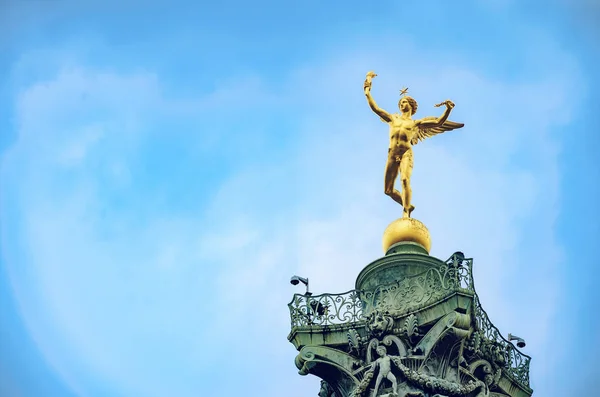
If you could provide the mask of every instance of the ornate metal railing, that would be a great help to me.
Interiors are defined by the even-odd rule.
[[[490,350],[487,354],[500,355],[507,373],[516,381],[529,388],[529,370],[531,357],[520,352],[514,345],[504,338],[500,332],[491,322],[486,312],[481,306],[478,296],[475,293],[474,300],[474,313],[477,329],[481,336],[487,343],[487,349]]]
[[[352,290],[345,293],[339,294],[323,294],[314,296],[310,295],[295,294],[292,301],[288,305],[290,311],[292,327],[317,325],[319,326],[352,323],[362,320],[363,316],[363,304],[359,296],[359,291]]]
[[[288,305],[290,311],[292,327],[302,326],[342,324],[355,322],[363,320],[363,316],[369,313],[376,305],[387,310],[396,315],[409,310],[416,310],[420,307],[432,303],[457,290],[466,290],[474,293],[472,271],[472,259],[465,259],[463,254],[457,252],[440,267],[432,267],[419,274],[406,277],[388,284],[380,286],[372,290],[353,290],[340,294],[331,294],[327,293],[315,296],[303,294],[295,294],[292,301]]]
[[[462,253],[458,252],[446,261],[446,264],[456,269],[456,277],[460,281],[461,287],[474,293],[474,317],[478,333],[484,339],[488,355],[500,356],[507,373],[516,381],[529,388],[529,369],[531,357],[524,354],[517,350],[514,345],[505,339],[500,332],[491,322],[487,314],[481,305],[474,286],[472,267],[473,267],[473,259],[465,259]]]
[[[455,280],[454,282],[456,287],[462,289],[475,293],[472,269],[473,263],[473,258],[465,258],[463,253],[459,252],[455,252],[445,263],[446,265],[445,269],[447,278]]]

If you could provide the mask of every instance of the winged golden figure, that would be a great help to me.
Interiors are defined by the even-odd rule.
[[[403,217],[410,217],[412,212],[415,208],[411,201],[412,192],[410,182],[413,166],[413,152],[412,147],[425,139],[441,133],[463,127],[464,123],[458,123],[447,120],[455,105],[452,101],[448,100],[438,104],[434,107],[446,106],[444,113],[439,117],[427,117],[416,120],[411,119],[417,110],[417,102],[411,97],[406,95],[407,89],[401,91],[402,96],[398,104],[400,113],[389,113],[378,106],[370,94],[373,77],[378,76],[371,70],[367,74],[364,84],[364,91],[370,108],[379,116],[381,120],[389,125],[390,143],[385,171],[384,192],[403,207]],[[402,184],[402,192],[397,191],[394,186],[399,173]]]

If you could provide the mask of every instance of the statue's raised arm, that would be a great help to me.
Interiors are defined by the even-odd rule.
[[[377,104],[372,97],[370,92],[372,83],[372,78],[378,76],[373,71],[369,71],[366,76],[364,84],[364,92],[366,96],[369,105],[372,110],[385,122],[391,122],[391,115],[386,111],[380,108]]]
[[[464,127],[464,123],[459,123],[447,120],[450,114],[455,105],[452,101],[447,100],[433,106],[438,107],[445,105],[446,107],[444,114],[439,117],[432,116],[423,118],[415,121],[415,125],[417,126],[417,130],[411,140],[411,144],[414,145],[427,138],[448,131]]]

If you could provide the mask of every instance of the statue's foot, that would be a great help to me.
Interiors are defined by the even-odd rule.
[[[415,209],[414,205],[412,205],[407,209],[408,208],[404,208],[403,214],[403,218],[410,218],[411,216],[412,211]]]

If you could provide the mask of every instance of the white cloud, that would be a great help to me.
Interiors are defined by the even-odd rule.
[[[218,115],[234,102],[241,107],[249,97],[266,99],[254,102],[256,112],[269,110],[274,98],[257,78],[243,79],[246,83],[223,84],[223,91],[199,99],[181,101],[164,98],[156,75],[124,76],[76,69],[61,72],[55,80],[28,88],[19,98],[19,140],[4,160],[3,183],[18,198],[27,222],[21,232],[31,257],[28,262],[14,254],[10,272],[26,323],[47,358],[71,384],[84,391],[98,379],[130,395],[161,396],[170,391],[182,396],[210,391],[214,367],[224,368],[276,396],[276,386],[257,376],[266,368],[282,382],[297,385],[317,384],[298,377],[293,366],[293,348],[285,340],[289,327],[285,306],[295,291],[287,282],[293,273],[310,277],[313,292],[343,292],[354,287],[354,280],[361,268],[381,255],[380,237],[386,225],[402,213],[396,204],[383,195],[383,168],[387,145],[387,129],[369,110],[362,94],[363,73],[374,68],[379,74],[372,89],[380,105],[392,111],[397,101],[397,87],[408,85],[419,102],[419,117],[441,112],[431,105],[449,97],[458,104],[451,119],[467,123],[464,129],[422,142],[415,149],[414,187],[415,215],[431,229],[434,255],[444,259],[458,249],[475,258],[477,287],[487,312],[502,331],[534,336],[528,351],[540,358],[551,343],[548,331],[557,297],[560,248],[551,229],[558,210],[557,144],[548,129],[558,109],[567,124],[575,93],[570,91],[576,70],[551,69],[532,83],[495,82],[459,59],[440,70],[428,65],[429,55],[412,49],[410,66],[394,55],[373,57],[366,51],[333,56],[326,62],[307,66],[291,76],[276,102],[297,108],[296,144],[279,163],[248,167],[209,191],[213,200],[203,208],[183,214],[173,214],[163,207],[149,209],[142,220],[111,210],[95,167],[85,162],[90,153],[111,155],[110,171],[130,182],[128,160],[136,155],[151,113],[187,114],[210,103]],[[544,278],[528,280],[528,289],[507,297],[506,284],[524,265],[544,272]],[[63,182],[65,161],[80,172],[66,188]],[[533,371],[538,380],[550,373],[549,366],[537,357]],[[124,148],[120,140],[129,134],[136,135]],[[531,301],[515,307],[526,295]],[[536,257],[544,260],[537,263],[524,260]],[[555,60],[555,50],[545,54]],[[167,360],[174,368],[164,370]]]

